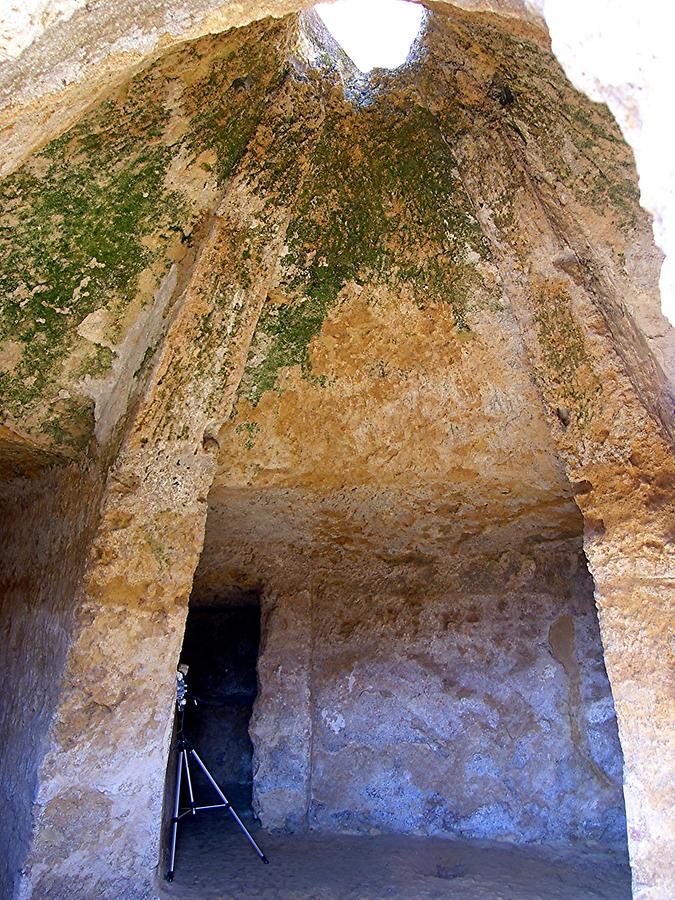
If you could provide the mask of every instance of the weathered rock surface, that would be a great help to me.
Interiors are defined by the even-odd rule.
[[[33,150],[69,127],[114,84],[125,82],[138,68],[176,43],[247,24],[269,15],[282,16],[306,6],[297,0],[251,1],[234,5],[216,0],[183,0],[179,6],[156,0],[128,3],[99,3],[93,10],[78,0],[30,0],[22,4],[9,3],[0,19],[0,60],[7,60],[0,70],[0,122],[4,126],[3,157],[9,170]],[[673,252],[675,203],[675,174],[668,154],[670,93],[675,66],[667,44],[667,19],[659,3],[637,5],[629,0],[596,0],[591,10],[580,0],[472,0],[453,0],[452,5],[474,11],[489,11],[539,24],[544,20],[552,37],[553,49],[573,84],[594,99],[608,104],[635,153],[640,174],[643,206],[653,215],[656,241],[667,256],[661,282],[665,312],[672,322],[675,315],[675,256]]]
[[[100,474],[95,469],[82,471],[73,466],[56,469],[31,480],[21,479],[0,488],[1,515],[0,520],[0,668],[2,672],[3,694],[0,717],[0,785],[5,814],[0,822],[0,884],[4,896],[11,896],[32,835],[32,808],[39,764],[45,751],[45,735],[59,695],[60,681],[74,626],[75,598],[79,595],[87,550],[98,523],[98,502],[102,488]],[[82,504],[82,496],[88,497],[88,505]]]
[[[71,455],[87,446],[94,430],[99,444],[106,447],[143,381],[156,348],[162,341],[192,258],[190,242],[199,243],[226,183],[251,138],[285,67],[285,28],[254,27],[259,39],[246,42],[240,34],[204,39],[117,90],[65,135],[0,184],[3,214],[0,235],[0,283],[4,299],[0,321],[0,392],[6,429],[60,454]]]

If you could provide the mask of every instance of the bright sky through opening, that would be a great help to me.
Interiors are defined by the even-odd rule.
[[[316,10],[333,37],[361,71],[366,72],[376,67],[387,68],[396,68],[405,62],[411,46],[419,31],[424,12],[421,6],[401,0],[340,0],[332,4],[323,3],[316,6]]]

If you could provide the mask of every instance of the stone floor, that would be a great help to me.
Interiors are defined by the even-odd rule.
[[[466,900],[622,900],[631,898],[628,864],[597,851],[516,847],[498,843],[452,841],[444,839],[386,835],[370,836],[311,834],[300,836],[278,835],[255,830],[255,836],[270,859],[270,866],[262,865],[244,837],[223,821],[220,812],[203,812],[199,818],[185,823],[179,836],[175,881],[171,885],[164,883],[164,896],[193,900],[339,900],[450,898]]]

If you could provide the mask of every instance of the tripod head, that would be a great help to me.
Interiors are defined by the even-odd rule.
[[[184,712],[187,702],[188,695],[187,684],[187,676],[189,668],[187,664],[181,664],[177,667],[176,682],[176,699],[177,711],[180,713]]]

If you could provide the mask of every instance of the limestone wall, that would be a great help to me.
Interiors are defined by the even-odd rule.
[[[0,22],[0,58],[9,60],[0,69],[0,92],[5,141],[4,159],[9,170],[40,144],[66,130],[93,101],[105,93],[110,83],[122,83],[143,63],[171,44],[250,23],[267,15],[283,16],[307,4],[294,0],[254,0],[233,6],[220,0],[184,0],[178,7],[163,0],[103,3],[92,9],[79,0],[32,0],[22,5],[10,4]],[[674,71],[659,3],[638,6],[628,0],[595,2],[591,11],[579,0],[574,4],[561,0],[453,0],[452,6],[475,10],[489,10],[542,24],[538,14],[543,15],[552,37],[553,47],[571,80],[592,98],[608,102],[637,158],[644,206],[653,214],[658,245],[668,254],[662,281],[665,307],[673,320],[673,172],[663,148],[668,142],[669,85]]]
[[[299,595],[268,595],[263,651],[259,663],[260,688],[251,730],[255,746],[255,794],[257,811],[265,826],[373,833],[388,831],[516,841],[589,841],[626,850],[622,787],[622,758],[589,577],[578,541],[552,548],[534,547],[490,559],[457,561],[458,571],[442,587],[426,573],[400,569],[369,584],[352,585],[336,572],[313,573],[306,616],[299,615]]]
[[[97,522],[102,479],[95,470],[83,472],[74,467],[56,470],[31,480],[19,479],[0,488],[0,664],[2,675],[2,702],[0,706],[0,794],[4,811],[0,819],[0,895],[11,898],[29,845],[38,768],[47,745],[45,736],[60,694],[66,655],[73,631],[87,547]]]

